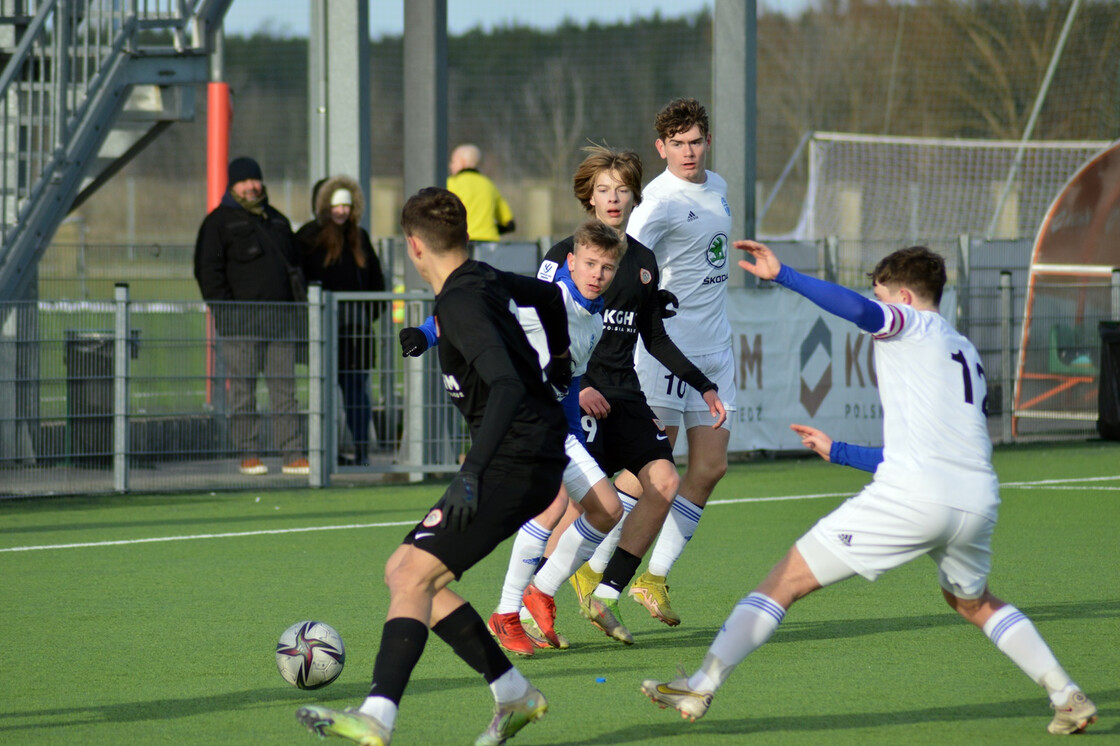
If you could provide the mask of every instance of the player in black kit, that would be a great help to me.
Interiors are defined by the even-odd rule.
[[[620,491],[626,516],[590,560],[571,578],[580,602],[581,613],[610,636],[630,645],[634,640],[620,619],[616,600],[633,577],[666,518],[680,483],[667,436],[643,396],[634,367],[634,350],[639,337],[650,352],[680,379],[700,392],[709,405],[715,429],[727,418],[715,385],[683,355],[665,331],[662,319],[663,294],[658,291],[659,274],[654,252],[627,235],[627,249],[611,285],[604,294],[604,331],[581,381],[580,403],[588,449],[608,475],[626,468],[642,483],[642,496],[639,501]],[[574,192],[583,207],[609,225],[623,232],[632,208],[641,202],[642,164],[637,154],[593,145],[574,176]],[[679,623],[663,592],[642,575],[629,594],[665,623]],[[573,247],[569,237],[555,246],[547,254],[538,275],[547,277]]]
[[[439,355],[445,388],[471,428],[472,447],[444,494],[387,561],[385,575],[391,596],[369,695],[358,709],[336,710],[319,706],[304,706],[296,717],[318,735],[334,735],[362,744],[389,744],[404,688],[423,651],[430,628],[487,681],[495,697],[495,717],[475,744],[500,744],[543,714],[549,705],[542,694],[510,663],[471,604],[446,587],[551,503],[560,486],[567,459],[563,447],[568,424],[550,383],[562,387],[571,380],[566,312],[559,287],[529,278],[515,278],[467,258],[466,210],[456,195],[430,186],[407,200],[400,217],[411,261],[436,293],[434,312],[440,331]],[[547,334],[552,361],[543,375],[537,354],[510,308],[514,305],[535,307]]]

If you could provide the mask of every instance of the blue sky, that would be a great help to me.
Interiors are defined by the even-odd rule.
[[[706,7],[712,8],[713,0],[560,0],[448,0],[448,25],[450,34],[459,34],[481,25],[485,29],[516,23],[544,29],[554,28],[567,18],[583,23],[594,21],[609,23],[651,16],[658,10],[663,17],[673,18],[691,15]],[[226,33],[247,35],[264,28],[281,36],[308,35],[311,0],[234,0],[226,16]],[[371,33],[375,38],[385,35],[398,35],[402,32],[404,0],[370,0]],[[798,12],[811,0],[757,0],[760,8]]]

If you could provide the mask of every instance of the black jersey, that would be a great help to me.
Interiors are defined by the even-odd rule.
[[[628,245],[611,284],[603,294],[603,334],[590,359],[587,370],[581,380],[581,387],[595,387],[607,400],[618,399],[644,400],[634,365],[634,351],[639,335],[651,354],[677,376],[695,389],[703,391],[714,387],[709,380],[676,346],[664,328],[658,296],[659,274],[655,256],[651,250],[628,235]],[[544,262],[561,263],[574,248],[574,239],[570,236],[552,247],[545,257]]]
[[[564,351],[568,348],[567,320],[561,293],[557,286],[499,271],[482,262],[467,261],[448,276],[434,304],[434,314],[440,335],[438,349],[444,387],[468,423],[473,443],[463,469],[479,473],[499,451],[507,456],[524,457],[545,448],[562,448],[567,429],[566,419],[551,387],[545,382],[537,352],[531,346],[515,314],[515,306],[535,306],[554,352]]]

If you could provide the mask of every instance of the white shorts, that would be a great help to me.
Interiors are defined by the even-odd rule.
[[[568,434],[565,441],[565,451],[569,459],[563,475],[563,484],[570,498],[578,503],[595,484],[601,480],[606,479],[606,475],[576,436]]]
[[[637,345],[635,364],[641,387],[649,405],[661,420],[662,426],[679,427],[683,423],[685,429],[713,424],[708,405],[699,392],[674,375],[641,345]],[[692,362],[713,382],[718,386],[718,394],[729,415],[722,427],[730,431],[733,418],[729,414],[735,411],[735,368],[733,351],[730,344],[726,350],[693,358]]]
[[[885,572],[924,554],[936,562],[941,587],[958,598],[973,599],[980,597],[986,588],[991,565],[991,537],[996,523],[990,518],[935,503],[916,501],[872,483],[858,495],[849,499],[823,518],[795,543],[819,583],[826,586],[857,574],[872,582]]]

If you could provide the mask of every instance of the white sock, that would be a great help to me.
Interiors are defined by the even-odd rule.
[[[723,684],[733,669],[751,653],[766,642],[777,628],[785,615],[785,609],[772,599],[761,593],[753,592],[740,600],[723,625],[712,644],[700,668],[689,678],[689,686],[692,690],[713,692]]]
[[[607,535],[595,529],[586,519],[586,515],[580,515],[577,519],[561,536],[553,553],[538,573],[534,581],[539,590],[554,597],[557,591],[595,551]]]
[[[650,574],[663,577],[667,576],[673,565],[683,552],[685,547],[694,534],[701,517],[703,509],[678,494],[673,501],[669,512],[656,543],[653,548],[648,568]]]
[[[618,489],[618,494],[623,507],[623,515],[619,521],[597,548],[588,562],[590,569],[599,574],[603,573],[620,540],[622,528],[626,517],[637,504],[637,500],[632,496]]]
[[[522,602],[522,593],[529,584],[542,556],[552,531],[539,524],[534,520],[530,520],[519,529],[514,542],[497,609],[497,613],[511,613],[519,610]]]
[[[530,683],[517,668],[515,666],[488,685],[498,703],[507,703],[524,696],[528,690]]]
[[[360,712],[375,718],[391,730],[395,727],[395,722],[398,710],[398,706],[387,698],[379,696],[370,696],[365,699],[363,703],[359,708]]]
[[[1046,688],[1053,703],[1057,705],[1064,704],[1072,691],[1078,688],[1058,662],[1030,619],[1014,606],[1008,604],[996,611],[983,626],[984,634],[1031,679]]]
[[[606,584],[600,583],[593,592],[594,596],[603,600],[618,600],[620,596],[620,591]]]

